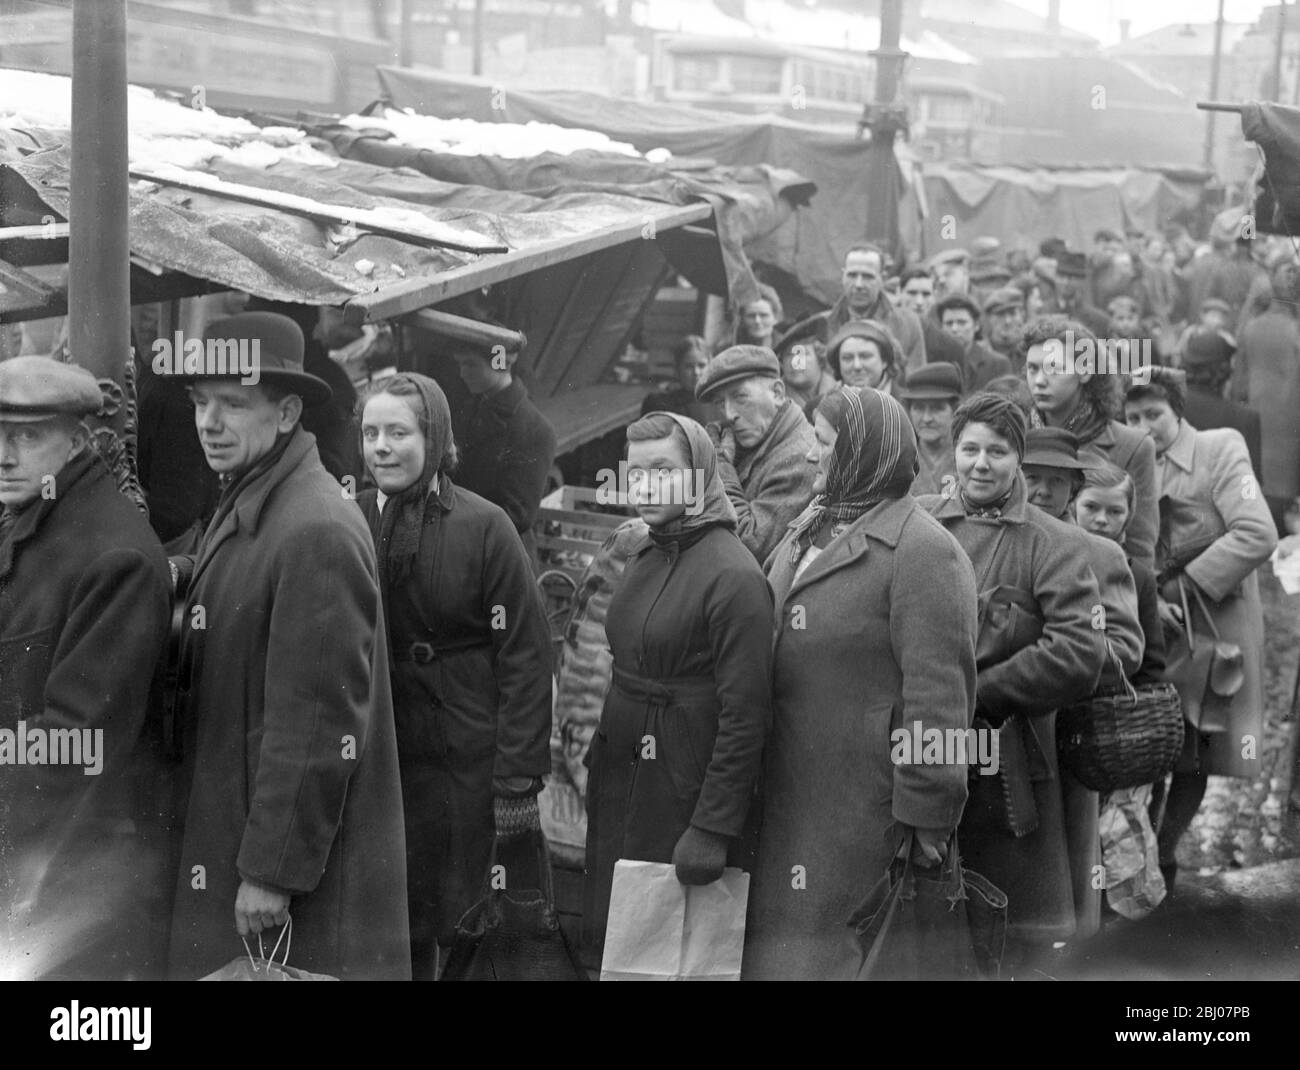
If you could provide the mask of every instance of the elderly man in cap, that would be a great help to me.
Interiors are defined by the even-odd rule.
[[[883,288],[886,255],[878,246],[868,243],[852,246],[845,256],[842,280],[843,295],[831,309],[807,318],[818,323],[818,338],[826,345],[846,323],[858,320],[874,320],[884,325],[899,340],[905,365],[899,370],[902,374],[926,363],[926,347],[919,317],[906,306],[895,308]],[[802,322],[789,328],[791,333],[802,326]]]
[[[196,978],[216,971],[244,950],[239,938],[291,923],[293,965],[347,979],[410,979],[404,830],[386,646],[373,542],[359,509],[322,465],[313,436],[299,425],[303,407],[327,402],[331,389],[303,369],[304,338],[297,324],[279,314],[255,311],[216,321],[204,333],[205,356],[232,347],[255,357],[252,376],[225,371],[215,363],[183,369],[194,405],[196,428],[210,467],[221,476],[222,495],[199,547],[187,596],[180,664],[180,717],[191,784],[171,935],[170,971],[178,978]]]
[[[1020,337],[1026,321],[1026,305],[1024,293],[1017,286],[1005,286],[994,290],[985,300],[982,308],[985,339],[989,349],[1011,360],[1013,373],[1018,373],[1016,366]]]
[[[0,697],[0,976],[78,979],[143,976],[151,965],[140,960],[148,942],[143,919],[135,915],[150,892],[137,879],[148,870],[133,826],[131,767],[169,617],[170,587],[166,558],[144,515],[118,491],[114,477],[91,449],[84,419],[102,406],[100,388],[88,370],[40,356],[22,356],[0,362]]]
[[[778,359],[770,349],[738,344],[713,357],[697,387],[697,398],[715,403],[723,420],[707,427],[717,449],[719,475],[738,518],[737,533],[761,565],[783,537],[787,526],[812,500],[814,471],[805,459],[815,443],[813,428],[802,412],[787,396]]]

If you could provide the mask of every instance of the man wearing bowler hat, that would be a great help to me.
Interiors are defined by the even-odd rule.
[[[240,938],[292,925],[292,965],[346,979],[410,978],[403,815],[376,561],[370,534],[351,496],[322,466],[313,436],[298,423],[304,407],[328,401],[329,386],[303,371],[304,336],[292,319],[257,311],[216,321],[205,331],[202,353],[187,361],[178,376],[188,383],[200,443],[223,488],[215,513],[200,543],[188,589],[180,655],[178,713],[190,786],[171,938],[170,971],[177,978],[204,977],[244,953]],[[253,367],[220,367],[221,352],[252,355]]]
[[[145,903],[149,892],[136,879],[146,869],[132,818],[130,766],[145,718],[149,689],[167,630],[170,586],[166,558],[144,515],[118,491],[114,477],[91,449],[85,418],[101,409],[101,391],[90,371],[42,356],[21,356],[0,362],[0,976],[75,979],[139,977],[148,973]]]
[[[759,346],[737,344],[714,356],[696,387],[697,399],[714,402],[722,422],[707,425],[717,450],[719,475],[738,518],[737,534],[761,564],[785,534],[786,527],[812,501],[814,471],[806,460],[815,440],[813,429],[803,412],[787,397],[779,360],[771,349]]]

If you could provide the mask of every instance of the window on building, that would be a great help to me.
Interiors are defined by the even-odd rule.
[[[721,66],[719,57],[703,55],[675,55],[673,59],[673,88],[678,91],[691,92],[704,92],[710,90],[719,81]]]
[[[783,61],[778,57],[731,56],[730,61],[730,83],[733,91],[741,94],[774,95],[780,94],[782,90],[782,71]]]

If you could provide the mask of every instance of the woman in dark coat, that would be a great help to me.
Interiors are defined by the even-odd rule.
[[[816,415],[819,495],[768,559],[768,573],[780,606],[774,660],[774,725],[765,756],[762,822],[743,961],[745,979],[834,979],[851,977],[858,963],[844,923],[886,870],[907,829],[915,829],[920,862],[941,860],[968,794],[966,760],[934,765],[906,759],[896,748],[897,731],[964,730],[971,725],[975,698],[976,591],[971,566],[957,541],[915,503],[908,491],[917,470],[915,436],[901,405],[875,390],[839,390],[822,401]]]
[[[536,796],[550,767],[551,645],[549,631],[527,554],[508,517],[500,508],[454,484],[448,474],[456,459],[447,400],[435,381],[413,373],[390,378],[367,400],[361,422],[365,462],[378,487],[357,496],[376,543],[389,642],[398,750],[405,814],[413,973],[416,979],[434,978],[438,943],[449,944],[458,918],[475,902],[488,868],[494,836],[537,826]]]
[[[976,726],[1000,728],[1000,767],[997,776],[976,776],[958,834],[964,860],[1008,894],[1010,938],[1023,945],[1065,940],[1075,932],[1075,915],[1055,735],[1055,710],[1092,694],[1107,660],[1103,634],[1092,626],[1103,600],[1086,555],[1079,551],[1079,532],[1029,504],[1019,465],[1025,451],[1025,417],[1014,401],[981,392],[959,406],[953,424],[959,493],[949,498],[931,494],[918,500],[957,538],[973,563],[980,597]],[[1023,950],[1008,949],[1013,963]]]
[[[628,428],[629,494],[650,530],[632,552],[605,622],[613,660],[613,680],[589,756],[587,856],[583,940],[592,949],[603,947],[614,865],[621,858],[674,864],[682,884],[706,884],[719,879],[727,862],[739,863],[739,838],[745,826],[771,716],[770,688],[772,599],[760,568],[735,532],[736,519],[718,475],[715,451],[703,427],[686,417],[655,412]]]

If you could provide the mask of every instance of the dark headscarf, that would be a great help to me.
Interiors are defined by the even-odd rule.
[[[799,560],[826,523],[851,523],[882,501],[898,499],[908,492],[919,469],[915,432],[902,406],[890,396],[867,386],[858,389],[842,388],[825,396],[816,410],[836,429],[837,437],[827,469],[826,488],[794,523],[793,558]]]
[[[390,582],[399,582],[408,577],[418,550],[425,514],[430,501],[436,497],[438,473],[455,461],[449,404],[441,388],[432,378],[415,373],[400,373],[385,382],[377,394],[389,394],[415,403],[413,407],[425,446],[424,464],[420,476],[407,488],[387,498],[382,513],[376,547],[381,590],[387,592]],[[416,394],[395,394],[388,388],[405,382],[415,388]]]
[[[874,342],[881,356],[884,366],[882,382],[896,377],[899,373],[901,346],[892,332],[883,324],[873,320],[853,320],[844,324],[833,336],[827,344],[826,353],[827,364],[838,379],[843,380],[840,359],[840,351],[844,342],[852,338],[858,338]]]
[[[718,475],[716,451],[704,427],[687,416],[667,412],[658,414],[670,417],[684,433],[688,447],[686,461],[693,473],[699,473],[701,478],[693,488],[697,501],[685,514],[667,524],[650,528],[650,537],[656,545],[666,549],[671,546],[681,551],[695,542],[711,527],[721,525],[733,529],[737,526],[737,516]]]

